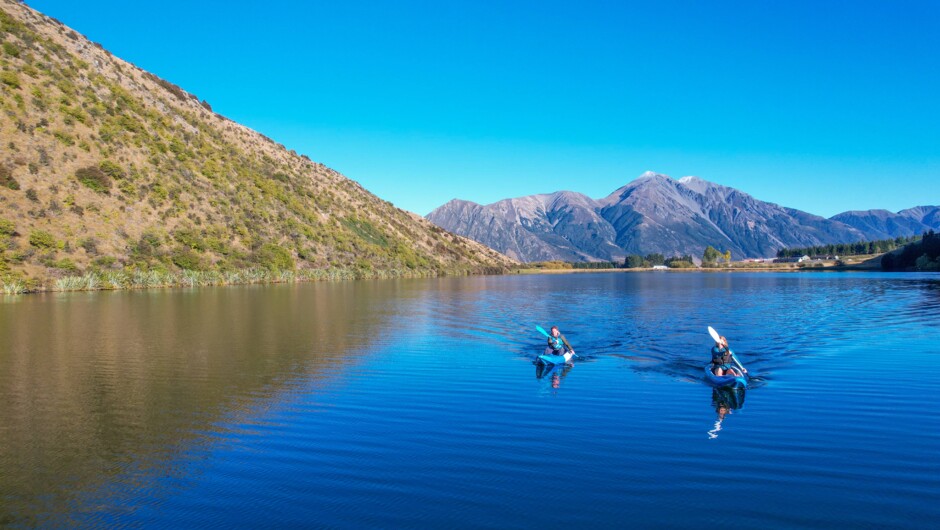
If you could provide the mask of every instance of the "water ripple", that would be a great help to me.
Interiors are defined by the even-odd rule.
[[[0,526],[200,527],[577,527],[733,525],[747,527],[929,527],[940,515],[934,500],[940,492],[940,424],[938,350],[940,284],[933,275],[809,274],[611,274],[467,278],[63,297],[0,305],[0,331],[10,347],[0,351],[0,398],[5,403],[0,424]],[[757,377],[747,393],[729,397],[701,383],[701,370],[709,355],[708,324],[727,336],[741,359]],[[545,345],[533,326],[558,324],[583,358],[569,367],[539,370],[532,362]],[[735,501],[731,509],[714,509],[717,490]]]

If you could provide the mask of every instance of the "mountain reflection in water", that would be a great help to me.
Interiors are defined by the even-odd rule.
[[[758,273],[598,273],[374,281],[3,297],[0,302],[0,527],[535,527],[697,526],[782,527],[929,527],[940,518],[940,464],[935,457],[940,441],[940,373],[936,359],[940,333],[936,274]],[[753,378],[746,391],[709,388],[703,379],[702,365],[710,360],[709,324],[722,331]],[[532,367],[545,342],[534,325],[556,323],[581,356],[569,367]],[[737,509],[714,510],[716,483]],[[545,509],[551,491],[564,496],[564,509]]]

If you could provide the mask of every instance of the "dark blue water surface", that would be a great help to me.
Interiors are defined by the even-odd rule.
[[[932,528],[940,521],[940,276],[934,274],[800,273],[601,273],[333,283],[0,297],[0,526],[422,527],[851,527]],[[742,362],[756,376],[746,394],[714,390],[703,382],[702,367],[709,357],[708,324],[727,336]],[[542,371],[532,362],[544,346],[534,326],[557,324],[583,358],[560,370]]]

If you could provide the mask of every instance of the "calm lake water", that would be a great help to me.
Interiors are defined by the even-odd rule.
[[[602,273],[330,283],[0,297],[0,526],[323,527],[704,527],[935,527],[940,517],[940,274],[792,273]],[[745,394],[714,391],[702,381],[702,367],[709,358],[708,324],[727,336],[742,362],[757,376]],[[543,373],[532,363],[544,344],[533,326],[558,324],[583,358],[568,369]]]

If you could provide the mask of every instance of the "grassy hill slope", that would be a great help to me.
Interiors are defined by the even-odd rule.
[[[279,277],[319,278],[329,276],[378,277],[502,271],[514,262],[480,244],[451,234],[369,193],[354,181],[212,111],[210,105],[178,87],[117,58],[59,22],[11,0],[0,0],[0,282],[5,290],[80,288],[82,284],[62,278],[84,276],[90,288],[175,283],[220,283]]]

